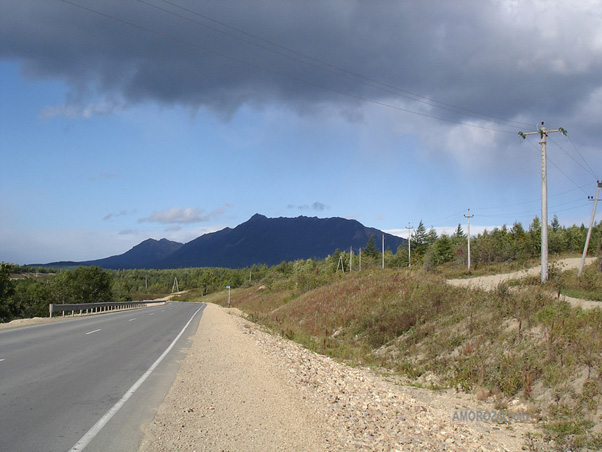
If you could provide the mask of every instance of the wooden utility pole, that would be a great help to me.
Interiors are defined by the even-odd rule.
[[[339,260],[337,266],[337,273],[340,266],[344,274],[345,271],[344,268],[343,254],[340,254],[339,256]]]
[[[382,269],[386,268],[385,267],[385,236],[383,232],[382,237]]]
[[[527,135],[532,135],[539,134],[541,139],[540,141],[541,149],[541,189],[542,193],[541,206],[542,216],[541,223],[541,282],[543,283],[548,280],[548,220],[547,197],[547,166],[546,143],[546,139],[549,133],[560,132],[565,135],[567,135],[567,131],[562,128],[546,131],[543,120],[538,131],[525,133],[521,132],[517,132],[519,136],[525,139]]]
[[[352,246],[350,246],[350,258],[349,269],[350,273],[352,269],[352,265],[353,253]]]
[[[602,182],[597,181],[597,189],[595,199],[591,197],[587,198],[594,201],[593,209],[591,217],[587,236],[580,264],[578,272],[578,276],[581,276],[584,266],[585,260],[586,258],[592,231],[596,208],[599,196],[599,192],[602,187]]]
[[[471,265],[471,259],[470,238],[470,218],[474,218],[474,214],[470,216],[470,209],[468,209],[468,214],[464,215],[467,219],[467,256],[468,254],[467,263],[467,267],[468,271],[470,271]]]
[[[408,267],[411,267],[411,226],[409,221],[408,226]]]

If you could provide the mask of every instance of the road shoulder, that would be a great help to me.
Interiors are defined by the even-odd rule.
[[[489,417],[493,412],[492,407],[476,400],[471,395],[445,391],[435,391],[400,385],[367,369],[350,367],[305,349],[293,342],[265,333],[255,325],[215,305],[209,305],[202,317],[192,346],[170,391],[152,423],[148,426],[140,451],[367,451],[378,450],[455,451],[478,450],[498,451],[521,450],[525,433],[534,427],[528,423],[499,424],[495,422],[472,422],[477,412]]]
[[[273,366],[269,357],[264,355],[255,342],[237,323],[235,318],[220,307],[209,304],[203,314],[192,345],[171,389],[152,423],[145,428],[145,436],[139,450],[144,451],[284,451],[314,451],[327,450],[320,427],[320,418],[284,379],[278,369]]]

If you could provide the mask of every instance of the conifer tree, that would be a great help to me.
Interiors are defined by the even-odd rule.
[[[363,251],[363,252],[365,256],[377,258],[379,255],[379,253],[376,247],[374,235],[371,235]]]

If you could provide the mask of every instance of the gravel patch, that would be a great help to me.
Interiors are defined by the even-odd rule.
[[[240,311],[207,305],[190,349],[174,384],[152,423],[145,427],[145,437],[138,451],[408,451],[523,451],[524,435],[535,426],[527,422],[498,423],[473,420],[478,413],[487,418],[495,411],[492,406],[476,400],[473,396],[452,391],[433,391],[398,384],[390,377],[380,375],[369,369],[353,368],[307,350],[295,343],[266,333],[256,325],[242,318]],[[460,420],[463,415],[469,420]]]

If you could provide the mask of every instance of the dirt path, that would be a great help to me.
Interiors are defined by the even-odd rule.
[[[209,304],[204,312],[193,342],[174,384],[152,423],[145,427],[146,436],[138,451],[206,451],[210,452],[235,451],[346,451],[520,451],[523,444],[523,434],[533,426],[528,423],[507,423],[460,421],[462,415],[475,420],[476,413],[492,415],[493,407],[477,401],[471,396],[450,391],[432,391],[400,385],[366,369],[352,368],[307,350],[295,343],[266,333],[230,310]]]
[[[464,287],[478,287],[487,290],[494,290],[502,282],[511,280],[524,278],[528,276],[536,276],[541,274],[541,265],[528,269],[515,272],[470,278],[448,280],[448,283],[455,286]],[[567,258],[555,261],[555,264],[560,266],[564,270],[574,269],[579,267],[581,258]],[[586,258],[586,265],[592,263],[596,258]]]
[[[155,301],[170,301],[176,296],[188,293],[188,290],[182,290],[184,291],[175,292],[171,293],[171,294],[161,298],[157,298],[153,300]]]
[[[509,273],[462,279],[447,280],[448,284],[460,287],[466,287],[481,288],[485,290],[495,290],[501,282],[524,278],[528,276],[536,276],[541,274],[541,266],[537,266],[530,269]],[[562,295],[561,299],[566,301],[576,307],[580,307],[584,309],[589,309],[597,307],[602,307],[602,303],[595,301],[579,299]],[[575,269],[579,267],[581,258],[567,258],[554,262],[564,270]],[[595,258],[586,258],[586,265],[595,261]]]

